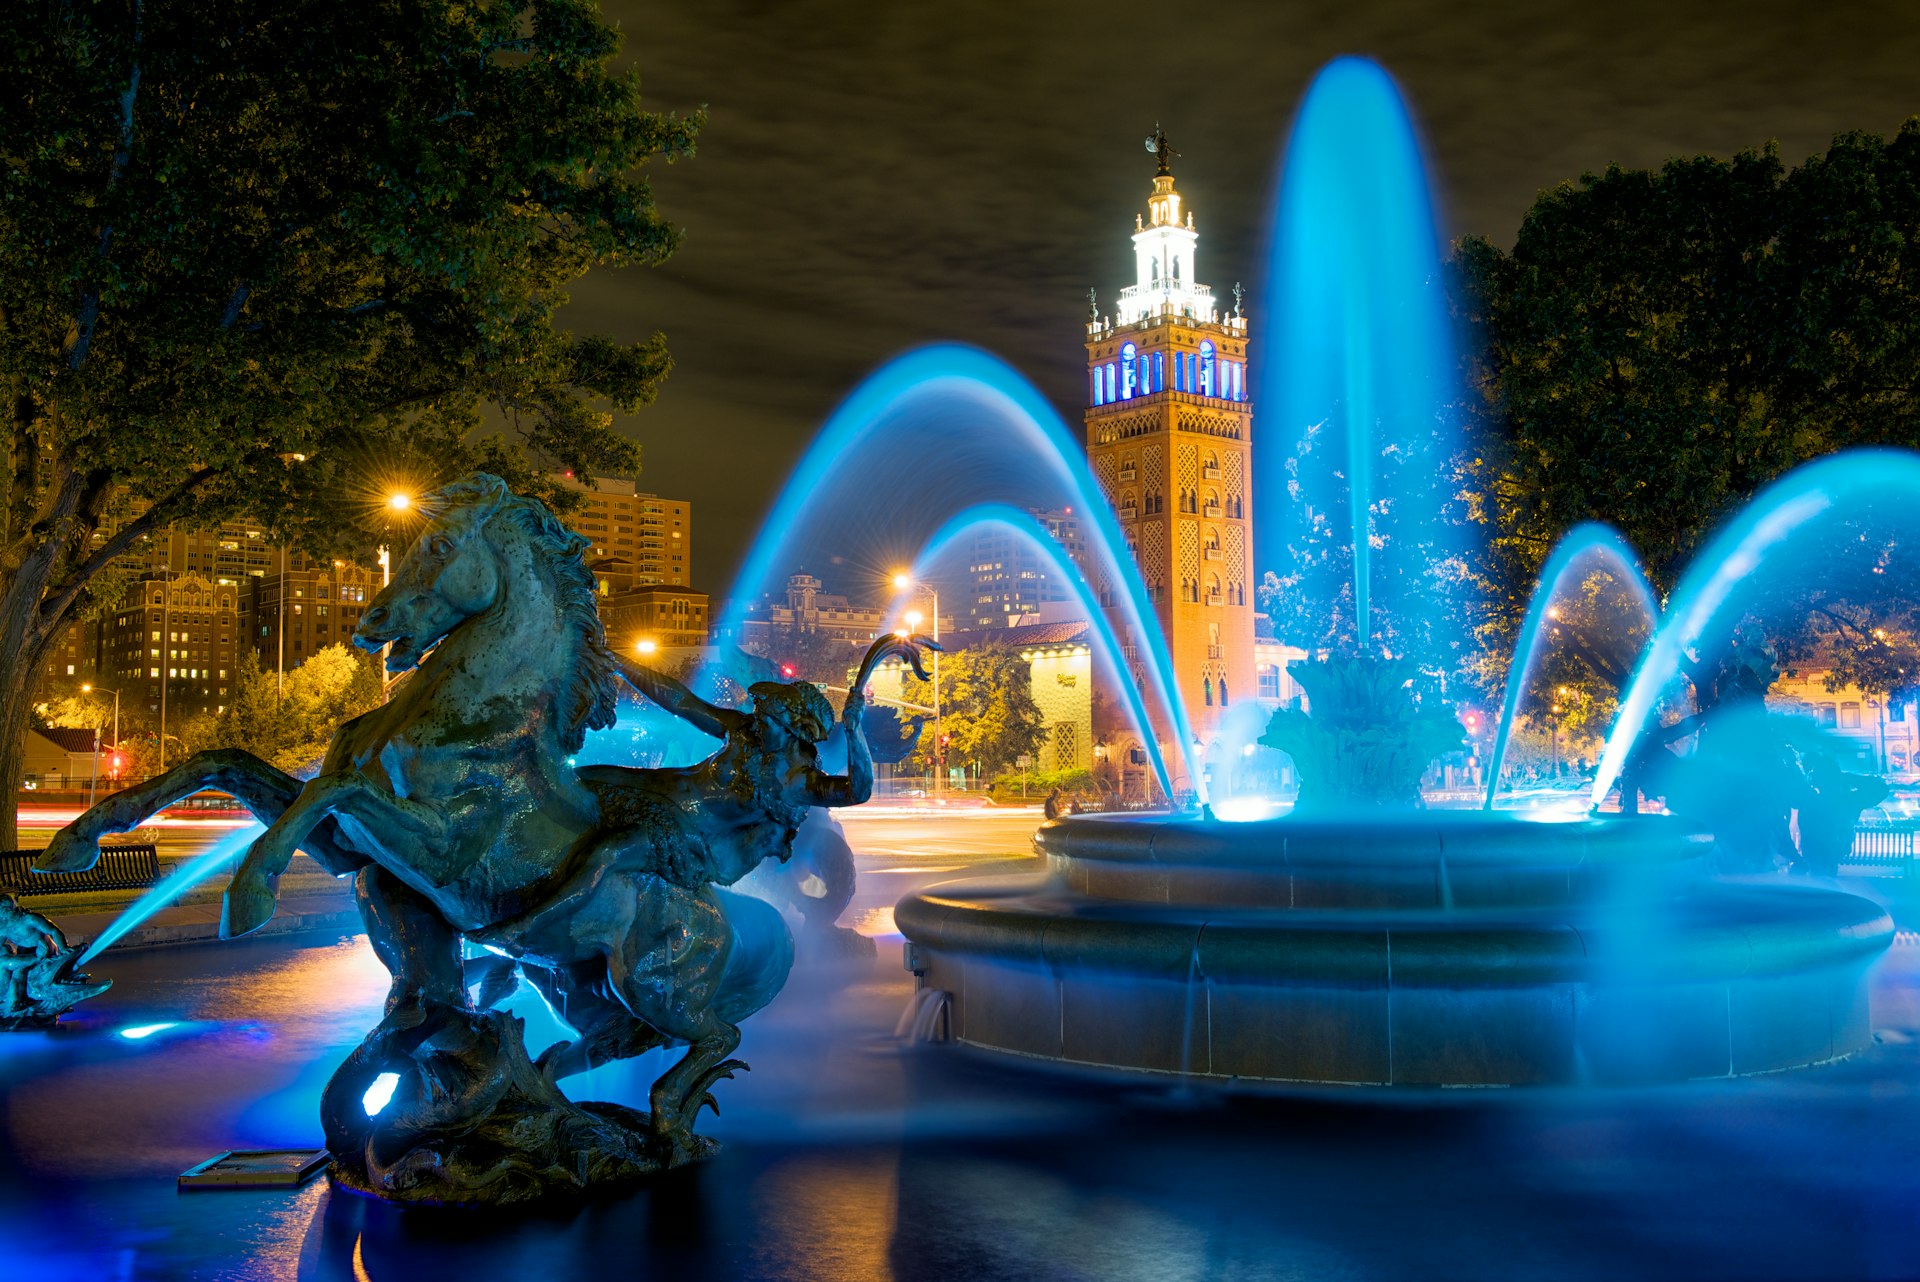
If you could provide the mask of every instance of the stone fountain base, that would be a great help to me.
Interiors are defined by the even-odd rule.
[[[895,912],[920,989],[949,992],[952,1038],[977,1047],[1072,1065],[1247,1083],[1292,1082],[1469,1086],[1654,1082],[1751,1074],[1817,1064],[1855,1053],[1871,1041],[1864,972],[1893,939],[1893,922],[1876,903],[1836,890],[1780,882],[1724,883],[1702,875],[1709,837],[1666,818],[1617,818],[1546,824],[1498,813],[1437,811],[1340,823],[1287,818],[1246,824],[1122,817],[1075,818],[1046,824],[1034,840],[1052,867],[1046,876],[949,882],[906,897]]]

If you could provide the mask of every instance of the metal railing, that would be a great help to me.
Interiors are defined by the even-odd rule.
[[[99,858],[92,868],[80,872],[35,873],[30,865],[43,851],[35,850],[0,852],[0,886],[19,894],[55,894],[117,889],[142,889],[154,885],[159,875],[157,848],[152,843],[101,846]]]
[[[1844,875],[1892,878],[1911,878],[1915,876],[1916,830],[1910,828],[1856,827],[1850,854],[1842,860],[1839,871]]]

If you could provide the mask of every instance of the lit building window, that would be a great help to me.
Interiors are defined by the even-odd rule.
[[[1164,390],[1164,353],[1157,350],[1152,354],[1152,373],[1151,390],[1155,392]]]
[[[1104,404],[1104,384],[1102,371],[1097,366],[1092,372],[1092,403],[1096,406]]]
[[[1137,354],[1135,346],[1130,343],[1123,347],[1121,355],[1121,399],[1132,399],[1136,393],[1137,383]]]
[[[1105,368],[1106,390],[1106,399],[1109,403],[1116,399],[1116,369],[1114,364],[1110,362]]]
[[[1198,390],[1201,395],[1210,396],[1214,395],[1215,381],[1215,360],[1214,347],[1209,340],[1203,340],[1200,346],[1198,374]]]

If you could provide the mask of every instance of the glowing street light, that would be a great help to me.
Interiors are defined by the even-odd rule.
[[[98,688],[100,693],[112,693],[114,700],[112,739],[115,751],[115,762],[119,762],[119,729],[120,691]],[[89,790],[89,806],[93,803],[99,770],[99,735],[96,728],[94,737],[93,760],[93,775]],[[81,689],[83,694],[95,692],[96,687],[90,683],[83,683]],[[118,778],[119,771],[116,764],[113,777]]]
[[[391,510],[398,512],[408,511],[413,506],[413,498],[405,492],[394,492],[388,496],[387,505]]]
[[[644,657],[649,657],[655,654],[658,648],[657,642],[652,639],[642,639],[637,642],[635,647],[637,652]]]
[[[944,746],[944,737],[940,734],[941,719],[940,654],[937,649],[932,652],[933,724],[936,744]],[[921,584],[931,597],[933,640],[937,646],[939,639],[939,601],[937,588]],[[897,592],[906,592],[917,586],[910,572],[902,570],[892,574],[891,582]],[[938,800],[941,788],[941,773],[945,765],[944,752],[936,752],[937,759],[933,783],[934,798]],[[916,610],[903,615],[903,619],[910,633],[922,622],[923,616]]]

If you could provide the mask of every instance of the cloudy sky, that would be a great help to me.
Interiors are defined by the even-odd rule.
[[[1016,364],[1077,425],[1086,289],[1109,296],[1132,277],[1129,234],[1153,173],[1141,141],[1158,120],[1183,155],[1176,172],[1200,231],[1200,278],[1221,293],[1254,276],[1273,181],[1294,107],[1316,68],[1344,52],[1375,56],[1399,79],[1422,123],[1449,236],[1475,231],[1507,243],[1537,190],[1613,162],[1646,167],[1678,154],[1726,154],[1776,138],[1792,164],[1849,128],[1889,133],[1920,110],[1920,3],[1788,0],[1492,0],[1451,6],[1400,0],[1284,0],[1206,5],[1105,1],[605,0],[654,108],[710,108],[696,159],[654,171],[656,198],[687,234],[683,251],[664,269],[597,274],[578,287],[568,324],[625,338],[665,330],[678,365],[657,403],[625,423],[647,451],[643,487],[694,502],[697,586],[722,595],[766,508],[818,425],[865,373],[906,347],[941,338],[977,343]]]

